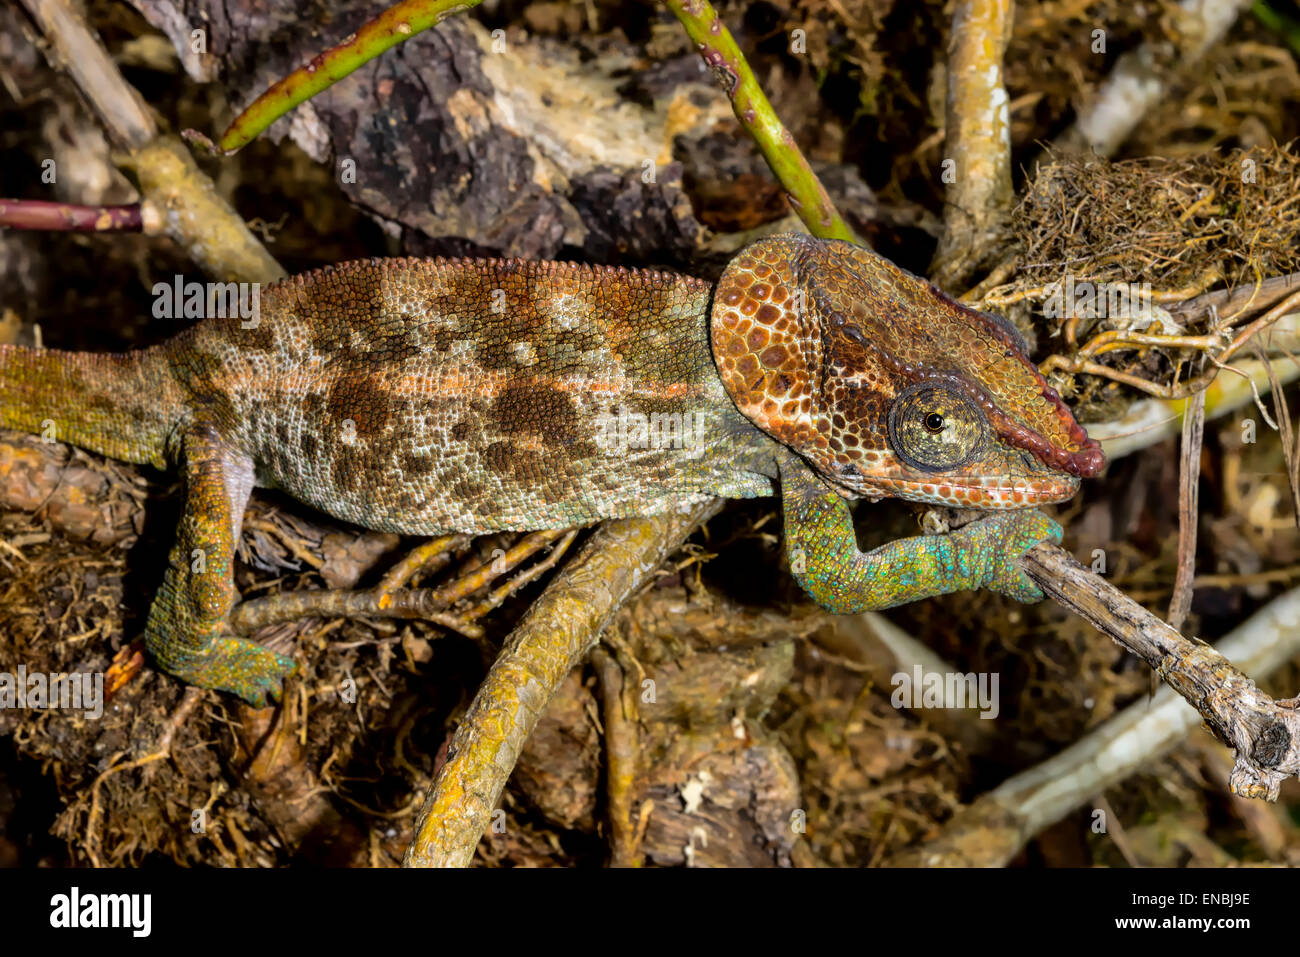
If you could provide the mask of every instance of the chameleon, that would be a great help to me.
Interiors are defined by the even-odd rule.
[[[1024,339],[1008,320],[967,307],[870,250],[843,242],[785,233],[758,240],[732,256],[715,284],[671,272],[539,261],[488,259],[371,259],[320,268],[262,289],[257,321],[208,317],[158,345],[114,355],[0,345],[0,427],[42,433],[117,460],[181,470],[185,498],[174,545],[144,628],[145,646],[160,669],[193,685],[231,693],[258,707],[278,699],[294,660],[230,632],[226,619],[237,597],[230,570],[252,488],[268,485],[334,517],[369,529],[415,535],[535,530],[664,513],[711,499],[781,495],[786,554],[794,577],[813,600],[835,614],[879,609],[960,590],[987,588],[1027,603],[1043,596],[1018,565],[1023,552],[1041,541],[1061,541],[1061,527],[1033,506],[1066,500],[1104,466],[1104,454],[1031,362]],[[849,502],[885,497],[989,513],[950,533],[902,538],[865,553],[858,548]]]

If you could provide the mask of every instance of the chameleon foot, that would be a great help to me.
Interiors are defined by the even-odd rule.
[[[982,586],[1024,603],[1033,603],[1043,599],[1043,593],[1036,584],[1022,569],[1019,559],[1031,548],[1044,540],[1058,545],[1062,539],[1062,526],[1037,510],[1023,510],[996,514],[965,526],[958,534],[969,536],[987,572]]]
[[[295,671],[296,666],[292,659],[274,652],[248,640],[232,637],[216,637],[202,651],[165,668],[169,673],[195,686],[233,693],[255,707],[265,707],[280,700],[283,680]]]

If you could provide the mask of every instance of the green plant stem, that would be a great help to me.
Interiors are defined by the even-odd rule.
[[[1251,7],[1251,12],[1258,21],[1267,29],[1279,35],[1295,54],[1300,55],[1300,23],[1286,16],[1275,10],[1264,0],[1258,0]]]
[[[707,0],[665,0],[668,7],[678,18],[729,99],[739,122],[754,139],[772,171],[786,192],[791,205],[812,234],[820,238],[842,239],[861,244],[853,229],[843,220],[820,181],[771,106],[731,34]]]
[[[707,0],[666,0],[729,98],[737,119],[754,139],[795,210],[810,232],[819,237],[861,242],[836,209],[827,192],[771,106],[728,29]],[[186,130],[186,140],[227,156],[239,150],[287,112],[342,79],[373,58],[410,37],[433,26],[446,17],[476,5],[481,0],[403,0],[368,23],[342,43],[319,54],[311,62],[273,84],[234,120],[215,145],[198,131]]]
[[[205,136],[192,130],[186,130],[186,139],[214,151],[230,155],[239,150],[291,109],[321,92],[390,48],[417,34],[434,26],[447,16],[476,6],[481,0],[403,0],[363,26],[340,44],[320,53],[308,63],[272,85],[236,118],[214,146]]]

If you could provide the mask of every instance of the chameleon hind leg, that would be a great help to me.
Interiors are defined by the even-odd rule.
[[[192,426],[183,437],[184,507],[163,583],[151,607],[145,633],[146,647],[163,670],[196,686],[231,692],[258,708],[279,697],[283,679],[295,669],[293,661],[253,642],[227,634],[226,620],[236,595],[232,578],[232,561],[253,479],[253,462],[229,448],[211,426]]]
[[[781,474],[786,546],[791,570],[806,592],[821,606],[834,613],[847,614],[886,608],[956,591],[987,588],[1025,602],[1039,601],[1044,595],[1020,567],[1019,559],[1027,550],[1042,541],[1060,542],[1061,526],[1035,509],[999,512],[946,534],[914,536],[893,541],[867,553],[859,551],[848,503],[799,461],[782,461]]]

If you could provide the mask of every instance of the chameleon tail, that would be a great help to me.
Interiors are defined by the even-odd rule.
[[[183,413],[182,393],[159,347],[119,354],[69,352],[0,344],[0,427],[43,435],[125,462],[152,464],[161,468],[166,467],[165,448],[167,439]]]

